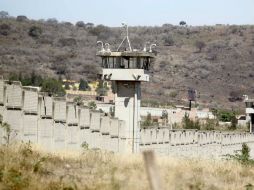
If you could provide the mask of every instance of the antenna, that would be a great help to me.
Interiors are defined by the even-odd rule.
[[[126,28],[126,35],[122,41],[117,49],[118,52],[120,48],[121,47],[125,40],[127,40],[127,42],[129,46],[129,50],[132,51],[132,49],[129,38],[128,25],[124,23],[122,23],[123,27]]]
[[[249,95],[243,95],[245,101],[249,99],[248,96]]]
[[[102,41],[97,41],[97,44],[101,44],[101,51],[104,52],[105,51],[104,46]]]
[[[105,47],[107,52],[108,52],[112,51],[110,49],[110,44],[109,43],[105,43]]]
[[[147,50],[147,44],[150,44],[150,42],[146,42],[144,46],[144,47],[143,51],[146,52]]]
[[[149,52],[152,53],[152,47],[156,47],[156,44],[152,44],[151,43]]]

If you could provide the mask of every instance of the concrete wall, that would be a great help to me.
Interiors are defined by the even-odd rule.
[[[111,119],[110,117],[104,116],[99,112],[95,111],[91,111],[87,108],[82,106],[80,107],[71,102],[66,102],[66,98],[54,98],[50,97],[45,94],[39,93],[37,88],[31,87],[22,87],[19,82],[14,82],[10,84],[0,80],[0,113],[3,117],[3,121],[9,123],[12,131],[10,139],[12,142],[17,141],[22,141],[36,143],[45,149],[54,151],[71,150],[81,150],[81,144],[85,142],[87,143],[89,148],[103,149],[116,152],[119,152],[119,131],[120,125],[123,130],[122,134],[125,132],[124,123],[115,118]],[[4,130],[0,128],[0,143],[5,143],[2,137],[6,135]],[[123,140],[125,135],[123,134]]]
[[[46,149],[51,151],[64,150],[81,150],[81,144],[86,142],[89,148],[108,150],[114,152],[125,153],[130,152],[134,148],[139,151],[150,149],[161,155],[166,155],[186,157],[220,157],[228,153],[233,154],[235,150],[241,149],[241,144],[245,142],[249,144],[251,148],[254,148],[254,135],[249,133],[229,133],[214,131],[176,130],[170,130],[167,128],[154,128],[150,129],[134,130],[130,128],[131,124],[126,125],[126,123],[118,118],[111,118],[96,111],[92,111],[85,107],[80,107],[61,98],[53,98],[44,94],[40,94],[36,89],[27,87],[24,88],[17,82],[9,84],[0,81],[0,108],[0,112],[3,116],[3,121],[9,123],[11,127],[11,132],[10,139],[12,142],[17,141],[30,141],[38,144]],[[133,104],[132,100],[125,102],[126,98],[119,94],[118,109],[122,106],[126,108],[130,108],[124,104]],[[5,143],[3,137],[7,135],[4,130],[0,128],[0,143]],[[132,117],[133,113],[126,110],[122,113],[129,113],[124,117]],[[132,131],[137,138],[134,143],[136,147],[133,146]],[[250,153],[254,156],[254,150]]]
[[[141,138],[140,149],[141,151],[150,149],[161,155],[165,155],[187,157],[199,157],[216,158],[220,158],[227,154],[234,154],[234,151],[242,149],[241,148],[242,143],[246,143],[253,149],[254,147],[254,135],[249,133],[233,133],[214,131],[208,131],[186,130],[172,130],[160,128],[155,128],[151,129],[141,129]],[[254,152],[252,151],[251,155],[254,157]]]

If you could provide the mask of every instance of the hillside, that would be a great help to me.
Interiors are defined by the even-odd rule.
[[[191,87],[199,91],[198,104],[211,107],[242,109],[244,105],[241,101],[243,93],[254,97],[254,26],[248,26],[222,25],[197,27],[185,26],[174,26],[167,23],[160,27],[130,27],[130,37],[133,47],[139,49],[143,48],[145,42],[156,43],[158,54],[151,71],[151,79],[149,83],[144,84],[142,88],[144,100],[154,100],[174,104],[186,103],[187,89]],[[4,18],[0,19],[0,75],[4,75],[7,78],[10,73],[15,73],[24,75],[29,73],[34,72],[40,75],[59,78],[61,76],[62,78],[95,80],[100,67],[100,61],[95,55],[97,50],[96,41],[100,40],[111,44],[111,49],[114,49],[121,41],[123,37],[123,33],[122,28],[101,26],[103,25],[94,26],[90,23],[85,24],[81,22],[75,25],[68,23],[59,23],[54,19],[34,21],[21,17],[17,18]]]

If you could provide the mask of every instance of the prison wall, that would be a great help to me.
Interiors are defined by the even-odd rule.
[[[3,117],[3,122],[10,124],[11,128],[9,139],[10,142],[22,141],[35,143],[44,148],[51,151],[65,151],[82,150],[82,145],[86,145],[89,149],[102,149],[115,152],[119,152],[119,126],[125,130],[124,122],[117,119],[109,117],[97,111],[93,110],[93,111],[84,106],[79,106],[72,102],[67,102],[65,98],[51,97],[44,93],[41,93],[37,87],[22,86],[19,81],[10,83],[8,81],[0,80],[0,113]],[[0,143],[7,143],[5,137],[7,136],[7,132],[2,128],[0,128]]]
[[[247,143],[251,149],[254,149],[254,135],[250,133],[210,131],[188,130],[171,130],[167,128],[153,128],[149,129],[142,129],[140,134],[141,138],[140,143],[140,151],[149,150],[154,150],[157,154],[166,156],[167,155],[181,157],[199,157],[216,158],[220,158],[228,154],[235,154],[235,151],[240,150],[243,143]],[[251,152],[252,157],[254,157],[254,151]]]
[[[130,133],[124,121],[106,115],[95,110],[90,110],[84,106],[79,106],[72,102],[67,102],[65,98],[61,98],[51,97],[46,94],[40,92],[38,88],[32,87],[24,87],[18,82],[14,82],[10,83],[6,81],[0,80],[0,113],[3,117],[3,121],[11,125],[11,131],[9,136],[4,128],[0,128],[0,143],[7,143],[7,135],[10,142],[21,141],[34,143],[49,151],[80,151],[87,147],[90,149],[99,149],[121,153],[129,153],[134,148],[130,146],[136,143],[131,143]],[[188,157],[200,157],[217,158],[227,154],[233,154],[235,150],[240,150],[242,143],[247,143],[254,150],[254,135],[250,133],[240,133],[213,131],[181,130],[171,130],[167,128],[141,128],[135,136],[139,136],[139,151],[150,150],[154,150],[158,155]],[[254,151],[251,153],[254,158]]]

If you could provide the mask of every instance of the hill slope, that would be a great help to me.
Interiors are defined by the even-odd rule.
[[[199,92],[198,100],[199,104],[212,107],[239,108],[243,108],[243,104],[241,100],[243,93],[254,97],[254,26],[233,26],[225,25],[194,27],[189,27],[175,26],[167,24],[160,27],[130,27],[130,39],[134,48],[142,48],[146,42],[156,43],[158,54],[151,71],[151,82],[147,83],[143,85],[143,99],[154,99],[164,102],[170,102],[174,104],[186,102],[187,90],[190,86]],[[56,77],[60,76],[75,79],[84,78],[90,80],[94,80],[100,68],[99,60],[95,55],[97,49],[96,44],[97,39],[111,44],[111,50],[118,46],[123,36],[121,28],[111,28],[100,25],[94,27],[90,24],[80,24],[75,26],[70,23],[58,23],[52,20],[44,21],[23,20],[19,21],[14,18],[0,19],[0,73],[6,77],[13,72],[25,74],[29,73],[33,71],[41,75]]]

